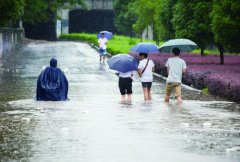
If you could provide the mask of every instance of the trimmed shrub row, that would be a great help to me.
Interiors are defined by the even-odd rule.
[[[187,62],[188,69],[187,73],[183,77],[183,83],[189,85],[193,86],[194,88],[201,89],[208,88],[210,93],[216,96],[223,97],[231,101],[240,102],[240,56],[232,55],[225,55],[226,61],[225,65],[220,65],[219,60],[219,56],[214,55],[210,55],[202,57],[198,55],[190,54],[184,54],[180,56]],[[150,55],[150,58],[154,60],[156,67],[158,73],[164,76],[167,76],[167,68],[164,66],[168,58],[171,57],[171,54],[160,54],[158,55]]]
[[[109,41],[107,47],[107,51],[112,55],[118,54],[121,53],[129,53],[130,48],[137,43],[138,43],[142,40],[137,38],[132,38],[124,36],[118,35],[114,35],[114,37],[110,40]],[[59,39],[61,40],[76,41],[81,41],[86,42],[90,44],[98,45],[97,40],[98,42],[97,35],[97,34],[79,33],[72,33],[70,34],[65,34],[61,35]]]
[[[61,40],[76,41],[81,41],[89,43],[94,43],[92,44],[96,45],[98,44],[96,34],[91,34],[79,33],[81,34],[77,33],[73,33],[69,34],[63,34],[58,38]]]

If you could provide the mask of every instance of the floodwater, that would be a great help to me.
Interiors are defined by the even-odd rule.
[[[144,102],[140,83],[136,76],[133,84],[134,90],[133,101],[131,105],[119,103],[120,97],[116,75],[104,64],[99,64],[98,53],[87,44],[72,42],[57,42],[46,44],[31,44],[21,48],[11,57],[3,61],[4,66],[0,68],[0,161],[7,162],[23,161],[42,162],[128,162],[213,162],[240,162],[240,116],[239,112],[228,110],[227,107],[239,107],[239,104],[221,101],[199,101],[186,99],[182,106],[177,106],[173,100],[170,104],[163,103],[164,91],[164,82],[156,80],[153,85],[153,102]],[[48,66],[51,57],[56,57],[60,68],[64,70],[69,82],[69,102],[35,102],[34,98],[37,78],[44,66]],[[185,95],[189,92],[184,90]]]

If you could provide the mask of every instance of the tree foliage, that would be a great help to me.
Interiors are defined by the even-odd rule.
[[[214,0],[213,7],[211,14],[212,22],[212,31],[214,32],[214,36],[216,43],[223,46],[223,48],[230,52],[234,52],[239,53],[240,51],[240,4],[240,0]]]
[[[209,16],[211,11],[212,5],[212,4],[211,0],[206,0],[204,1],[200,0],[190,1],[190,2],[186,0],[178,0],[173,9],[174,9],[173,19],[172,20],[175,31],[175,37],[178,38],[187,38],[192,40],[198,44],[201,49],[201,54],[204,54],[204,50],[208,45],[213,43],[213,32],[212,34],[210,23],[211,25],[211,20]]]
[[[132,8],[134,8],[138,17],[138,18],[136,22],[133,26],[134,30],[138,33],[142,33],[145,28],[153,24],[154,14],[154,0],[147,0],[149,1],[142,0],[138,0],[133,2],[132,2],[129,7]]]
[[[141,0],[128,0],[130,1],[122,0],[118,0],[115,4],[114,8],[116,13],[115,24],[121,34],[132,35],[133,29],[136,34],[141,35],[141,34],[150,24],[153,28],[154,38],[155,40],[159,40],[160,26],[159,18],[157,13],[159,10],[159,8],[157,4],[161,2],[161,0],[147,0],[149,1]]]
[[[137,20],[137,16],[135,10],[131,9],[131,6],[129,6],[130,3],[134,1],[135,0],[128,0],[130,1],[122,0],[117,0],[114,5],[115,15],[116,15],[115,20],[115,25],[118,30],[119,33],[122,34],[126,35],[133,36],[134,32],[132,26],[136,21]]]
[[[188,25],[189,25],[189,32],[190,32],[192,36],[191,38],[198,44],[201,49],[201,53],[203,56],[204,52],[204,48],[205,50],[209,44],[210,45],[213,44],[214,40],[213,39],[213,33],[211,29],[211,20],[209,15],[210,15],[212,7],[212,0],[206,0],[204,1],[200,0],[196,0],[195,2],[194,0],[190,6],[193,10],[193,16]]]
[[[159,5],[155,5],[158,6],[157,14],[156,16],[159,23],[160,31],[159,35],[160,39],[165,41],[171,39],[173,39],[175,37],[175,33],[172,21],[173,17],[173,6],[176,4],[177,0],[160,0],[160,1]]]
[[[58,8],[60,7],[64,7],[64,6],[65,3],[69,3],[69,6],[77,5],[78,4],[80,5],[84,5],[83,0],[25,0],[25,5],[23,18],[24,22],[32,24],[40,22],[45,22],[54,15],[56,14]]]
[[[189,4],[188,0],[178,0],[176,4],[174,5],[173,10],[173,17],[172,21],[175,32],[175,38],[190,38],[190,34],[188,30],[188,24],[191,19],[192,19],[193,11],[190,7],[189,9]]]
[[[161,40],[165,41],[170,39],[179,38],[188,38],[192,40],[198,44],[201,49],[201,53],[204,54],[204,50],[210,45],[215,44],[218,48],[220,52],[221,60],[222,65],[224,63],[223,50],[233,53],[240,53],[240,0],[170,0],[130,0],[132,1],[126,4],[123,3],[121,7],[123,12],[125,13],[134,11],[137,16],[137,20],[135,22],[131,22],[129,26],[133,25],[135,32],[140,33],[148,26],[150,25],[153,27],[154,35],[155,40]],[[117,28],[121,28],[120,24]],[[121,0],[123,2],[127,1]],[[126,21],[127,19],[123,20]]]
[[[133,36],[133,32],[141,34],[146,27],[151,26],[153,27],[154,40],[162,40],[164,41],[175,38],[189,38],[196,42],[202,50],[200,51],[203,53],[207,46],[213,44],[217,45],[221,55],[221,62],[224,63],[223,56],[223,50],[235,53],[240,53],[240,0],[162,0],[117,0],[114,6],[115,14],[116,12],[115,24],[118,30],[121,34]],[[66,3],[83,5],[83,0],[0,0],[0,25],[5,26],[13,24],[21,18],[26,22],[29,23],[43,22],[48,20],[52,13],[56,13],[58,7],[62,6]]]
[[[134,8],[138,18],[137,20],[133,26],[134,30],[139,34],[140,34],[150,25],[153,29],[153,35],[156,42],[159,42],[160,36],[160,28],[159,15],[158,13],[160,9],[158,4],[162,1],[160,0],[147,0],[149,1],[141,0],[137,0],[129,4],[129,6],[132,10]]]
[[[6,26],[10,24],[11,25],[15,23],[23,14],[25,2],[25,0],[0,0],[0,26]]]
[[[23,19],[24,22],[31,23],[46,22],[51,16],[52,15],[56,13],[58,7],[62,7],[65,3],[69,3],[71,5],[70,6],[78,4],[83,6],[84,5],[83,0],[0,0],[0,26],[13,26],[11,25],[15,23],[20,20],[18,19]]]

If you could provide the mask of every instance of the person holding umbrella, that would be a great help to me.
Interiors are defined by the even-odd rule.
[[[104,63],[105,57],[105,56],[107,53],[107,46],[108,40],[110,40],[113,36],[114,35],[110,32],[106,31],[101,31],[101,32],[97,34],[98,42],[99,49],[100,55],[100,63],[102,59]]]
[[[168,71],[168,76],[166,85],[166,89],[165,102],[169,102],[169,100],[172,90],[175,89],[175,98],[177,99],[177,103],[180,104],[182,103],[181,90],[181,86],[182,74],[186,72],[186,67],[187,69],[186,63],[183,59],[179,58],[180,53],[180,49],[178,47],[174,47],[172,50],[173,54],[173,57],[168,59],[167,62],[165,66],[167,67]]]
[[[153,73],[155,70],[155,66],[152,60],[148,59],[148,54],[146,53],[140,53],[139,56],[141,61],[140,62],[138,68],[138,73],[141,79],[140,79],[142,84],[144,96],[144,100],[147,101],[148,101],[152,100],[151,91],[152,84],[153,78]]]
[[[127,101],[129,104],[130,103],[132,102],[132,81],[133,71],[129,71],[124,73],[119,71],[117,74],[119,77],[119,83],[118,81],[119,88],[122,98],[121,97],[121,102],[124,103]],[[126,93],[127,95],[127,100],[126,99]]]
[[[143,43],[139,43],[132,47],[130,51],[135,53],[139,53],[140,60],[141,60],[138,66],[138,74],[139,74],[143,89],[144,96],[144,100],[147,101],[148,101],[152,100],[151,91],[152,84],[153,80],[153,73],[155,70],[155,66],[152,60],[148,59],[148,54],[157,54],[159,53],[158,48],[160,48],[156,45],[152,43],[148,42],[141,42]]]
[[[107,61],[108,64],[111,69],[118,71],[117,75],[119,76],[119,80],[118,82],[119,88],[122,98],[121,97],[121,102],[124,103],[126,102],[131,103],[132,99],[132,81],[133,81],[131,77],[133,76],[133,72],[137,70],[138,64],[138,60],[134,58],[134,57],[127,54],[119,54],[115,56],[114,56]],[[127,100],[126,99],[126,93],[127,95]]]
[[[105,55],[107,54],[106,48],[107,50],[107,43],[108,41],[106,37],[105,39],[105,34],[103,33],[101,33],[101,37],[98,39],[98,43],[100,56],[100,62],[103,61],[104,63],[105,59]]]

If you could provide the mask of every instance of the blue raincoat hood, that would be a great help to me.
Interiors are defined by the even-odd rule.
[[[57,60],[54,58],[53,57],[50,61],[50,67],[57,67]]]

